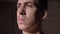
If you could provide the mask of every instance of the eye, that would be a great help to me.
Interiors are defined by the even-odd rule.
[[[17,8],[21,7],[19,6],[21,5],[17,5]]]
[[[19,8],[21,5],[22,4],[17,4],[17,8]]]
[[[30,5],[27,5],[27,6],[32,8],[34,6]]]

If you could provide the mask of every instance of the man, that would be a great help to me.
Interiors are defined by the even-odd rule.
[[[47,11],[47,0],[18,0],[17,5],[17,22],[19,30],[22,30],[22,34],[42,34],[41,31],[42,33],[41,28],[41,24],[42,20],[44,20],[46,18],[47,14],[46,9]]]

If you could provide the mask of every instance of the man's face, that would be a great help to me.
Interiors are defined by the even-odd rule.
[[[38,8],[34,6],[34,0],[18,0],[17,5],[17,22],[19,29],[24,30],[30,27],[31,26],[33,26],[31,25],[35,23],[35,13],[37,9]]]

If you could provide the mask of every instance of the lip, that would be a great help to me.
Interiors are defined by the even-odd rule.
[[[24,19],[18,19],[19,23],[22,24],[24,23]]]
[[[24,21],[24,19],[19,19],[20,21]]]

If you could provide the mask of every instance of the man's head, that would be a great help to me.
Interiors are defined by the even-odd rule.
[[[18,0],[17,5],[17,22],[19,29],[24,30],[25,30],[32,26],[33,25],[35,25],[33,24],[38,22],[38,20],[43,20],[42,19],[43,15],[44,17],[45,12],[44,12],[46,9],[47,8],[43,6],[46,6],[44,5],[44,1],[42,0]],[[42,21],[40,21],[40,22],[41,22]]]

